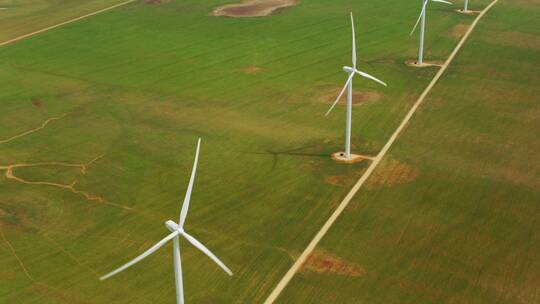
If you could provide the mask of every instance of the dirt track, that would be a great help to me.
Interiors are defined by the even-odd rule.
[[[106,11],[131,3],[138,0],[129,0],[124,2],[123,2],[94,12],[65,21],[58,24],[47,27],[27,34],[22,35],[6,41],[0,42],[0,47],[6,45],[10,44],[15,42],[35,35],[41,33],[48,31],[67,24],[95,15],[99,14]]]
[[[50,118],[44,121],[41,126],[24,132],[3,140],[0,140],[0,144],[3,144],[17,139],[28,135],[38,131],[45,128],[50,122],[57,120],[59,120],[72,113],[66,113],[58,117],[56,117]]]

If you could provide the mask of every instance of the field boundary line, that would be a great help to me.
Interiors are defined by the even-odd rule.
[[[352,199],[382,160],[422,103],[428,94],[435,85],[446,70],[457,54],[482,17],[499,1],[493,0],[475,19],[445,62],[411,108],[398,127],[364,173],[318,232],[306,248],[284,276],[283,277],[263,304],[272,304],[278,297],[295,275],[301,268],[307,259],[337,219],[348,205]]]
[[[39,30],[16,37],[0,43],[0,47],[10,44],[29,37],[51,30],[62,26],[71,23],[81,20],[85,18],[99,14],[130,3],[137,1],[138,0],[128,0],[99,10],[77,17],[57,24],[43,28]]]

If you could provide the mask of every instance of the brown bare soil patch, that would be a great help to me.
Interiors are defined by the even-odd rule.
[[[457,38],[461,38],[467,31],[469,27],[468,25],[464,24],[457,24],[451,29],[450,34],[452,36]]]
[[[37,99],[32,99],[32,101],[31,101],[33,106],[37,108],[42,108],[43,104],[43,102],[41,100]]]
[[[533,50],[540,51],[540,36],[525,33],[517,32],[494,32],[483,37],[489,42],[494,43],[499,45],[508,46],[512,46],[529,49]]]
[[[145,0],[145,3],[148,4],[153,5],[158,4],[162,4],[170,2],[170,0]]]
[[[268,16],[274,14],[279,11],[297,4],[300,0],[248,0],[237,4],[230,4],[219,7],[213,10],[210,14],[210,16],[224,16],[240,18],[245,17],[261,17]]]
[[[374,91],[353,91],[353,105],[360,105],[365,103],[378,102],[381,98],[381,94]],[[320,101],[327,104],[332,104],[335,100],[339,94],[342,88],[335,88],[330,91],[332,92],[320,97]],[[345,101],[346,96],[341,98]]]
[[[362,276],[365,272],[363,268],[356,264],[348,262],[323,250],[315,250],[309,257],[304,264],[301,271],[307,271],[314,272],[322,274],[333,274],[356,277]]]
[[[259,73],[262,69],[262,68],[255,66],[250,66],[244,69],[244,73],[252,75]]]
[[[390,187],[403,184],[409,183],[415,181],[420,174],[420,171],[417,169],[393,159],[387,159],[382,163],[378,169],[374,171],[372,175],[366,182],[366,187],[369,189],[376,189],[382,187]]]

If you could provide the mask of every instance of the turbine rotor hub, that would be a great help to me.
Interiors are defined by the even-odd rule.
[[[354,68],[346,66],[344,66],[343,69],[345,72],[350,73],[348,74],[354,73],[355,69],[354,71]]]

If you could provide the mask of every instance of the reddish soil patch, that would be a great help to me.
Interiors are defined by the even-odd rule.
[[[268,16],[273,14],[283,9],[296,5],[300,1],[296,0],[248,0],[238,4],[230,4],[219,7],[210,13],[210,16],[224,16],[240,18],[243,17],[259,17]]]
[[[392,186],[404,184],[412,182],[420,175],[420,171],[417,169],[393,159],[388,159],[383,162],[378,169],[374,171],[372,175],[366,182],[366,187],[369,189],[374,189],[382,187],[392,187]]]
[[[314,272],[322,274],[333,274],[356,277],[362,276],[365,272],[363,268],[356,264],[345,261],[340,258],[333,255],[323,250],[315,250],[309,257],[304,264],[301,271],[307,271]]]
[[[262,68],[255,66],[251,66],[249,67],[248,67],[244,69],[244,73],[252,75],[259,73],[262,69]]]
[[[458,24],[452,28],[450,32],[450,35],[457,38],[461,38],[467,31],[469,27],[468,25],[464,24]]]
[[[381,100],[381,94],[374,91],[353,91],[353,105],[358,105],[366,103],[375,102]],[[328,104],[332,104],[335,100],[339,94],[342,88],[331,89],[331,92],[319,98],[321,102]],[[346,101],[346,92],[340,102]]]
[[[41,100],[37,99],[32,99],[32,105],[38,108],[42,108],[43,104]]]

